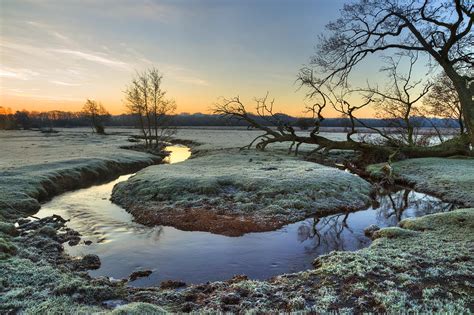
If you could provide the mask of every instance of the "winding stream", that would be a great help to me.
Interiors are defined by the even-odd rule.
[[[109,201],[113,186],[117,183],[125,180],[133,174],[122,176],[112,182],[63,194],[44,204],[36,216],[41,217],[57,214],[70,221],[67,226],[83,234],[81,244],[72,247],[65,244],[65,249],[70,255],[78,256],[92,253],[99,255],[102,265],[100,269],[90,271],[91,276],[104,276],[116,278],[127,278],[134,270],[149,269],[154,271],[148,278],[140,278],[131,283],[136,286],[147,286],[156,285],[165,280],[180,280],[190,283],[200,283],[228,279],[237,274],[244,274],[255,279],[265,279],[278,274],[301,271],[312,267],[311,262],[318,256],[334,250],[355,250],[368,246],[371,242],[364,234],[363,229],[372,224],[383,227],[396,225],[401,219],[420,216],[431,213],[450,211],[454,205],[445,203],[434,197],[405,189],[401,189],[390,194],[377,196],[379,204],[361,211],[312,218],[286,226],[276,231],[256,233],[250,233],[240,237],[229,237],[203,232],[181,231],[172,227],[165,226],[147,227],[133,222],[133,217],[122,208]],[[181,146],[170,146],[166,149],[171,152],[167,163],[177,163],[183,161],[190,156],[189,148]],[[91,245],[84,244],[88,240],[92,241]]]

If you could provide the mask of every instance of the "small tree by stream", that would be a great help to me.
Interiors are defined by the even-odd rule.
[[[110,118],[110,114],[101,103],[94,100],[87,99],[87,100],[83,107],[82,111],[84,115],[88,118],[93,129],[97,134],[105,134],[105,130],[104,123]]]
[[[143,138],[146,148],[157,149],[163,141],[167,141],[175,131],[170,125],[171,119],[171,115],[176,109],[176,105],[175,101],[166,97],[166,92],[162,87],[162,81],[163,77],[157,68],[151,68],[141,73],[137,73],[135,77],[125,91],[128,112],[135,116]]]

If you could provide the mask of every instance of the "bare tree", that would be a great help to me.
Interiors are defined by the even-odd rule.
[[[359,90],[366,93],[364,98],[373,102],[379,116],[388,122],[389,127],[397,129],[395,135],[400,138],[396,139],[390,135],[390,131],[384,132],[385,135],[390,138],[392,142],[400,141],[404,144],[411,146],[415,145],[418,139],[417,130],[419,126],[414,120],[422,115],[421,104],[421,100],[429,91],[432,86],[431,82],[423,82],[423,79],[414,79],[414,67],[418,59],[418,55],[409,53],[408,56],[408,70],[402,74],[400,70],[403,59],[402,55],[397,58],[387,57],[387,66],[381,69],[388,74],[390,84],[384,89],[369,86]]]
[[[432,116],[448,118],[456,120],[458,122],[460,135],[465,132],[462,108],[460,104],[458,94],[451,80],[444,73],[440,73],[437,77],[430,91],[423,100],[424,105],[427,107],[427,113]]]
[[[312,59],[310,66],[304,69],[300,78],[303,85],[311,89],[319,90],[325,84],[346,85],[350,80],[350,75],[359,63],[370,55],[393,50],[398,51],[423,53],[429,57],[433,65],[441,67],[452,82],[459,99],[465,125],[469,134],[467,141],[474,145],[474,103],[472,98],[474,87],[473,83],[474,55],[473,49],[474,35],[471,31],[474,17],[474,4],[467,0],[359,0],[345,5],[341,12],[341,18],[327,25],[327,35],[320,37],[317,53]],[[312,76],[315,70],[319,76]]]
[[[145,147],[155,149],[164,141],[165,141],[174,133],[174,129],[170,127],[171,115],[176,109],[176,103],[171,99],[165,97],[166,92],[162,87],[162,76],[157,68],[152,68],[141,73],[137,73],[136,77],[132,81],[125,91],[128,111],[132,114],[136,116],[145,143]]]
[[[459,154],[470,154],[469,142],[474,143],[474,111],[469,85],[472,81],[473,52],[472,45],[474,37],[471,31],[473,16],[473,5],[461,0],[447,1],[413,0],[360,0],[344,6],[340,18],[327,26],[329,36],[320,36],[317,54],[311,59],[310,65],[301,69],[298,79],[302,87],[308,88],[307,97],[311,102],[306,110],[313,117],[313,126],[307,135],[298,134],[289,126],[276,124],[276,129],[263,126],[251,115],[239,98],[224,99],[215,108],[216,113],[244,120],[251,126],[261,129],[264,133],[252,142],[259,149],[264,149],[268,144],[278,142],[290,142],[296,153],[302,143],[317,145],[314,151],[326,152],[334,149],[360,151],[364,159],[381,160],[403,157],[449,156]],[[431,85],[413,78],[414,67],[423,53],[431,57],[430,71],[435,66],[441,66],[453,84],[459,97],[465,123],[470,133],[469,137],[454,138],[433,146],[416,146],[412,116],[418,113],[415,105],[426,95]],[[391,58],[386,70],[390,75],[391,85],[383,90],[371,87],[365,91],[351,89],[351,73],[368,55],[394,50],[400,55],[411,56],[407,74],[399,75],[397,60]],[[404,141],[399,141],[383,130],[366,125],[357,115],[363,109],[376,104],[388,116],[392,116],[404,130]],[[320,135],[320,127],[329,109],[334,109],[350,121],[346,141],[335,141]],[[259,116],[274,117],[273,102],[264,97],[256,100],[255,110]],[[366,128],[378,134],[385,143],[376,143],[353,138],[358,132],[357,126]],[[363,97],[354,97],[354,93],[361,93]]]
[[[96,133],[100,134],[105,134],[104,122],[109,118],[110,118],[110,114],[108,112],[101,103],[94,100],[87,99],[87,100],[83,107],[82,111],[85,116],[90,120],[91,126]]]

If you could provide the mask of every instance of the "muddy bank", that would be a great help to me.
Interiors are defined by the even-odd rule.
[[[434,195],[446,201],[460,204],[466,207],[474,207],[474,158],[462,157],[453,157],[451,158],[424,158],[403,160],[392,164],[393,180],[396,182],[409,185],[418,191]],[[368,166],[367,170],[375,177],[382,177],[384,176],[381,170],[382,164]]]
[[[448,213],[438,214],[402,221],[400,227],[388,228],[376,232],[376,239],[370,247],[356,252],[335,252],[317,259],[314,263],[315,269],[293,274],[278,276],[266,281],[253,281],[244,276],[237,276],[228,281],[191,286],[183,290],[129,289],[131,301],[144,301],[164,306],[168,311],[177,312],[205,311],[256,312],[288,312],[293,311],[316,312],[387,312],[392,313],[405,312],[436,312],[463,313],[473,310],[472,288],[474,284],[474,267],[472,254],[474,238],[474,209],[464,209]]]
[[[117,184],[113,189],[112,200],[129,211],[139,223],[150,225],[170,225],[181,229],[204,231],[234,236],[250,232],[273,230],[286,224],[302,220],[316,213],[330,213],[360,209],[370,203],[371,184],[359,177],[340,170],[278,154],[251,151],[241,152],[236,150],[225,153],[213,152],[173,165],[160,165],[140,171],[125,182]]]

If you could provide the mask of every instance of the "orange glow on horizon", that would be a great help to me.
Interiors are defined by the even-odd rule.
[[[0,106],[4,108],[10,108],[12,112],[24,110],[42,112],[55,110],[77,112],[81,110],[85,102],[86,98],[82,101],[35,99],[17,96],[0,95]],[[198,101],[186,101],[186,99],[175,98],[177,105],[177,109],[175,114],[186,113],[193,114],[197,113],[212,114],[212,106],[218,101],[217,97],[213,103],[206,100]],[[112,99],[98,99],[112,115],[126,114],[127,110],[125,104],[122,100]],[[289,106],[276,106],[277,111],[296,117],[309,116],[303,112],[304,110],[304,105],[302,103]],[[359,111],[358,117],[363,118],[371,118],[375,117],[375,110],[372,108],[367,108]],[[331,108],[327,108],[325,116],[328,118],[335,118],[340,117],[340,114]],[[251,99],[248,108],[249,112],[253,110],[253,102]]]

